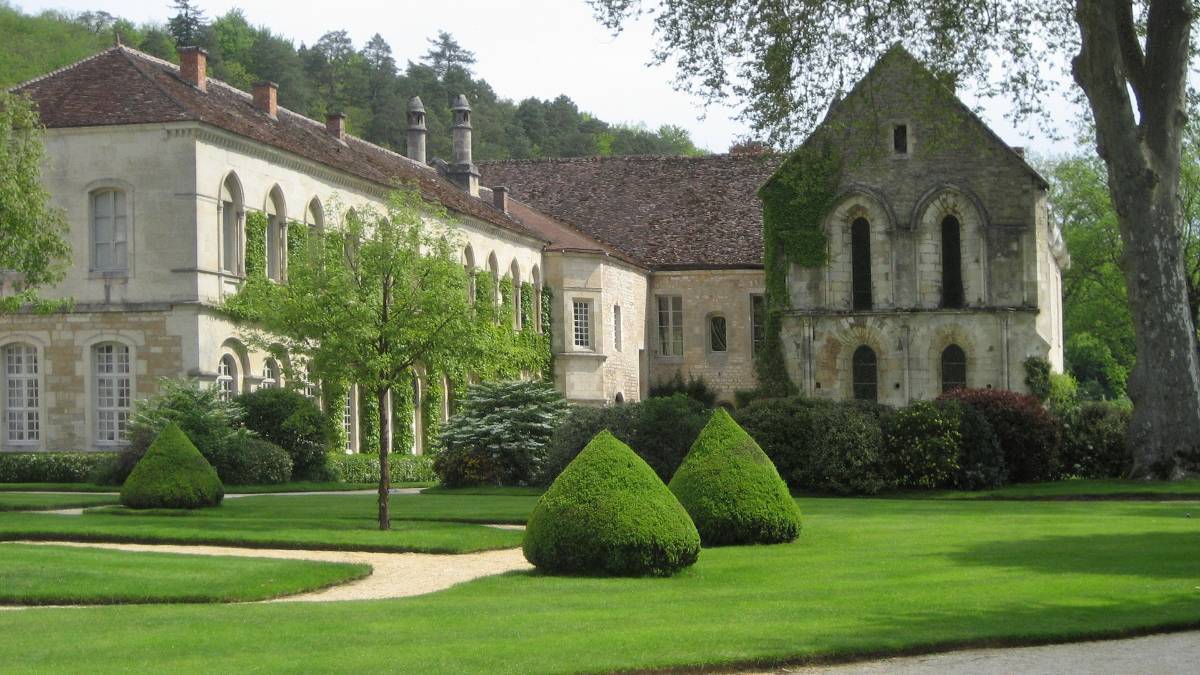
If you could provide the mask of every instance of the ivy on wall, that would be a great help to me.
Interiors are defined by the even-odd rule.
[[[307,249],[308,237],[309,231],[307,226],[302,223],[295,221],[290,221],[288,225],[286,238],[287,252],[287,260],[289,267],[294,266],[297,262],[305,253]]]
[[[824,266],[828,261],[828,239],[821,224],[832,207],[842,175],[841,160],[827,142],[820,147],[805,146],[793,153],[758,192],[763,204],[764,266],[767,308],[763,348],[756,355],[755,363],[759,394],[763,396],[785,396],[795,393],[795,385],[788,376],[782,346],[782,311],[791,306],[787,283],[787,272],[791,265],[810,268]]]
[[[247,214],[245,220],[245,234],[246,238],[245,253],[245,269],[247,277],[254,278],[265,278],[267,257],[266,244],[266,238],[268,222],[266,214],[254,211]]]

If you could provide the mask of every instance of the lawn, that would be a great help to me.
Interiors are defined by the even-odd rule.
[[[404,521],[401,507],[394,511],[391,531],[382,532],[377,529],[375,497],[370,495],[308,495],[304,496],[259,496],[225,500],[221,507],[191,511],[137,511],[116,507],[102,508],[78,516],[20,513],[0,513],[0,540],[18,539],[226,545],[266,548],[296,548],[398,552],[461,553],[519,546],[522,533],[459,522]],[[404,499],[418,499],[420,495],[393,495],[392,504],[402,504]],[[430,510],[436,513],[455,510],[443,508]]]
[[[549,672],[707,666],[756,666],[975,645],[1023,644],[1120,635],[1200,624],[1200,518],[1187,518],[1193,505],[1132,502],[1054,502],[801,499],[806,528],[795,545],[704,549],[696,566],[671,579],[558,578],[523,572],[486,578],[431,595],[397,600],[318,604],[147,606],[0,613],[0,649],[10,670],[81,670],[99,664],[114,671],[373,670],[436,672]]]
[[[60,604],[199,603],[263,600],[315,590],[367,576],[372,570],[366,565],[272,559],[134,552],[47,545],[1,543],[0,551],[0,604],[33,605]]]
[[[118,499],[115,495],[87,494],[26,493],[10,493],[0,492],[0,512],[9,511],[50,510],[100,506],[117,503]]]
[[[1093,499],[1132,499],[1155,500],[1182,499],[1200,500],[1200,479],[1190,479],[1175,481],[1147,481],[1108,479],[1081,479],[1005,486],[997,489],[974,492],[962,492],[954,491],[930,493],[928,497],[946,499]]]

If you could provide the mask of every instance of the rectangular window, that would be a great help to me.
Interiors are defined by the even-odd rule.
[[[39,401],[40,397],[37,352],[33,346],[28,344],[14,344],[4,349],[4,360],[5,390],[4,405],[6,424],[6,440],[13,444],[36,443],[40,437]]]
[[[121,443],[126,440],[126,431],[132,403],[132,383],[130,361],[130,351],[127,346],[114,343],[106,343],[96,346],[94,353],[96,381],[97,439],[99,443],[112,444]]]
[[[615,305],[613,309],[613,315],[614,347],[616,351],[621,351],[622,347],[622,333],[621,310],[620,305]]]
[[[898,154],[908,154],[908,144],[907,125],[900,124],[893,127],[893,141],[894,151]]]
[[[92,215],[93,269],[97,271],[121,271],[127,269],[127,219],[126,196],[123,191],[113,190],[104,190],[92,194]]]
[[[710,348],[712,352],[727,352],[727,325],[725,317],[721,316],[714,316],[710,318]]]
[[[352,386],[346,394],[345,403],[343,411],[342,422],[345,440],[344,450],[347,454],[353,452],[353,425],[354,397],[355,391]]]
[[[657,299],[658,305],[659,351],[660,356],[678,357],[683,355],[683,328],[682,323],[683,313],[681,296],[659,296]]]
[[[765,324],[766,312],[765,297],[762,295],[751,295],[751,327],[752,349],[754,353],[758,353],[765,345]]]
[[[591,332],[590,313],[591,303],[587,301],[583,301],[573,300],[574,346],[582,348],[591,348]]]

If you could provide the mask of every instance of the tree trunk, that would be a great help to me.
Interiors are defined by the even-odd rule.
[[[378,490],[378,518],[380,530],[390,530],[390,477],[388,440],[390,431],[389,427],[388,402],[390,400],[389,389],[385,387],[376,391],[379,414],[379,448],[380,480]]]
[[[1096,127],[1097,150],[1108,169],[1109,185],[1123,244],[1122,264],[1134,326],[1137,360],[1128,385],[1134,409],[1129,438],[1134,456],[1132,477],[1179,477],[1200,440],[1200,358],[1188,298],[1180,223],[1179,187],[1190,30],[1193,17],[1189,0],[1160,0],[1150,3],[1143,49],[1130,0],[1076,0],[1076,19],[1081,31],[1081,49],[1073,64],[1073,75],[1088,97]]]

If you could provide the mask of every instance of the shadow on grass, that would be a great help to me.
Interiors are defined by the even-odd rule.
[[[1023,568],[1041,572],[1068,574],[1096,574],[1127,575],[1157,578],[1200,579],[1200,531],[1194,532],[1149,532],[1126,534],[1046,537],[1014,541],[997,541],[977,545],[958,553],[949,554],[950,558],[966,564]]]

